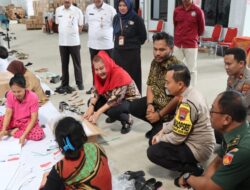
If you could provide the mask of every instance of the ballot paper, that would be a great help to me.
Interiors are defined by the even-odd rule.
[[[14,176],[18,169],[20,162],[21,146],[19,143],[19,139],[4,139],[0,141],[0,169],[1,189],[0,187],[1,190],[5,190],[9,189],[8,187],[13,176]]]

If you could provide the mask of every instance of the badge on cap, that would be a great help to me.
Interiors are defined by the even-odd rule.
[[[191,14],[191,16],[195,17],[196,16],[196,12],[194,11],[192,11]]]

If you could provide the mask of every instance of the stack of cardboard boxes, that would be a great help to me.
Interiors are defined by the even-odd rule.
[[[25,10],[21,7],[15,7],[15,5],[11,4],[7,6],[6,7],[6,13],[7,17],[11,20],[15,20],[17,19],[16,14],[21,18],[24,18],[25,16]]]

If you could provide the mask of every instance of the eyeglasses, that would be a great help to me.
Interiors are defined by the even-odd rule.
[[[222,115],[226,113],[214,111],[211,109],[209,110],[210,114],[214,113],[215,114],[221,114]]]

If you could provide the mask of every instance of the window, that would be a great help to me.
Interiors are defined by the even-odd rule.
[[[168,4],[168,0],[151,0],[151,19],[154,20],[158,20],[162,19],[166,21],[167,21],[167,16]]]
[[[228,23],[229,17],[230,8],[231,0],[203,0],[202,3],[202,8],[204,12],[205,16],[206,24],[208,26],[213,26],[216,24],[220,24],[224,27],[228,27]]]

